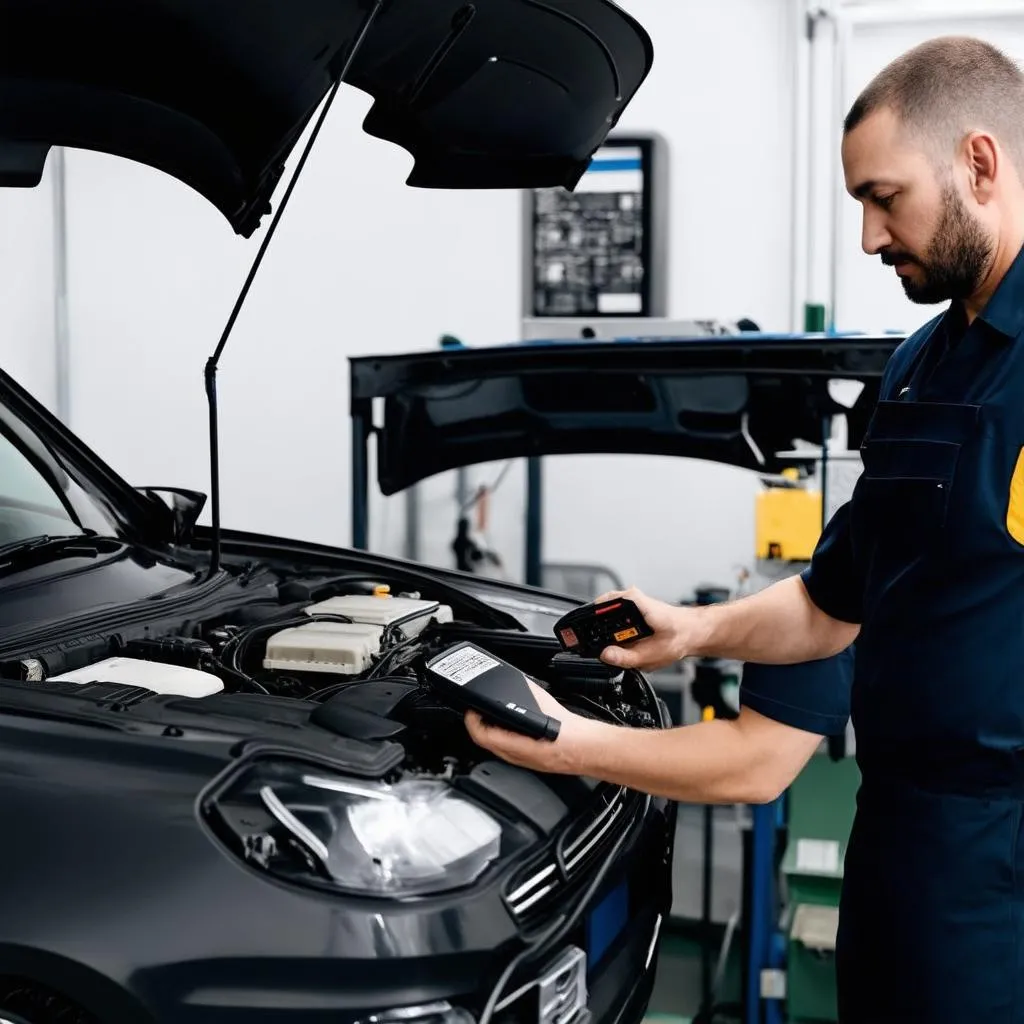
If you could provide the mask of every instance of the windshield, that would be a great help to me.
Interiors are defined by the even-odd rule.
[[[7,437],[0,434],[0,546],[45,534],[66,535],[82,534],[83,530],[71,512],[63,496],[47,479],[36,465]]]
[[[30,445],[23,444],[5,430],[0,429],[0,547],[45,535],[62,537],[81,535],[88,529],[105,534],[115,534],[114,525],[94,503],[90,502],[69,475],[50,461],[30,454]]]

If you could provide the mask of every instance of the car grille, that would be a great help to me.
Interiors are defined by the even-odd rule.
[[[588,867],[605,853],[620,834],[632,824],[643,799],[638,794],[622,787],[607,786],[599,790],[597,799],[587,814],[573,821],[539,859],[535,859],[514,874],[505,887],[505,902],[519,923],[526,925],[549,913],[554,905],[569,897]]]

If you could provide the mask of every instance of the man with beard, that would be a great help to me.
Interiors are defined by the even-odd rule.
[[[916,47],[885,68],[858,98],[845,121],[842,156],[847,189],[863,206],[863,249],[893,268],[910,300],[951,305],[902,344],[889,363],[863,450],[864,469],[851,501],[833,516],[806,571],[747,598],[704,608],[676,608],[629,590],[655,634],[630,646],[609,648],[601,657],[612,665],[650,670],[686,656],[717,656],[755,663],[744,677],[741,717],[656,733],[615,727],[574,716],[538,689],[543,710],[564,723],[557,742],[532,741],[466,716],[475,740],[509,760],[538,770],[582,774],[688,802],[769,801],[790,783],[827,733],[852,710],[863,782],[846,861],[837,957],[841,1022],[1024,1023],[1024,662],[1024,98],[1024,79],[1016,66],[992,46],[967,38],[941,38]],[[856,641],[852,692],[842,672],[824,670]]]

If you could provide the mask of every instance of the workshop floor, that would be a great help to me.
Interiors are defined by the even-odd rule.
[[[686,1024],[700,1007],[702,984],[702,947],[698,933],[702,904],[703,807],[679,805],[673,876],[674,897],[672,915],[675,920],[664,932],[660,947],[657,981],[647,1016],[648,1024]],[[747,808],[717,807],[713,809],[712,872],[712,922],[719,926],[717,934],[742,907],[742,833]],[[656,687],[669,704],[675,724],[687,724],[699,720],[700,712],[690,697],[686,676],[670,670],[652,677]],[[738,1002],[741,987],[739,935],[733,941],[718,1001]],[[712,965],[717,965],[719,950],[717,944],[712,950]]]
[[[683,805],[679,807],[674,875],[673,923],[664,931],[660,948],[657,980],[647,1016],[649,1024],[683,1024],[699,1010],[702,987],[702,946],[697,933],[702,904],[701,883],[703,840],[702,808]],[[713,817],[714,825],[712,895],[712,921],[722,927],[741,906],[742,841],[740,820],[734,808],[716,808]],[[740,989],[740,940],[737,934],[734,938],[726,967],[719,1001],[733,1002],[738,1001]],[[711,951],[713,970],[720,956],[717,943]]]
[[[691,1020],[700,1007],[701,989],[701,947],[695,939],[680,935],[668,934],[662,942],[655,988],[646,1018],[648,1024],[682,1024]],[[740,995],[740,964],[737,949],[730,957],[719,1002],[738,1002]],[[712,952],[717,958],[717,949]]]

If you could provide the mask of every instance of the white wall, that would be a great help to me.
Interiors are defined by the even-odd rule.
[[[366,96],[341,91],[225,351],[220,371],[223,517],[227,524],[340,544],[350,540],[347,355],[432,347],[444,331],[481,341],[513,338],[517,322],[517,252],[508,242],[518,220],[515,193],[418,192],[403,185],[412,161],[400,150],[362,135],[359,125],[369,105]],[[70,274],[73,362],[72,424],[133,482],[207,487],[207,432],[202,374],[261,239],[238,240],[213,209],[178,183],[149,169],[100,155],[75,152],[68,158]],[[388,512],[393,529],[374,532],[375,546],[394,550],[401,536],[401,499],[376,504],[378,526]]]
[[[54,272],[54,199],[51,173],[46,173],[40,187],[33,189],[0,189],[0,323],[0,366],[51,408],[55,408],[57,387],[55,361]]]
[[[617,127],[622,132],[657,130],[667,139],[671,164],[669,318],[752,318],[767,330],[791,329],[793,70],[796,49],[794,4],[789,0],[732,0],[716,3],[628,0],[622,5],[645,25],[655,42],[654,69]],[[659,457],[588,456],[548,458],[544,463],[544,553],[549,560],[609,565],[620,576],[668,599],[679,599],[700,582],[733,583],[737,566],[751,563],[757,478],[745,471],[708,463]],[[505,480],[493,504],[491,537],[512,575],[521,578],[524,553],[525,470],[518,464]],[[423,496],[424,522],[440,519],[439,529],[423,531],[420,556],[432,562],[447,556],[453,516],[447,477]],[[496,480],[501,466],[491,465],[472,470],[473,481]]]
[[[445,331],[479,346],[516,338],[520,319],[519,196],[515,193],[422,193],[404,187],[407,155],[359,132],[367,98],[343,89],[227,349],[220,373],[224,518],[228,524],[344,544],[350,539],[347,355],[431,348]],[[101,155],[76,152],[67,154],[72,426],[134,483],[208,487],[202,372],[259,242],[236,239],[216,212],[178,183],[151,170]],[[791,327],[793,0],[623,0],[652,33],[657,51],[655,68],[621,124],[622,131],[655,128],[668,138],[673,169],[670,316],[751,317],[770,330]],[[751,554],[755,481],[740,470],[660,459],[578,458],[546,462],[545,554],[551,559],[608,562],[627,579],[675,598],[703,579],[726,581]],[[522,573],[523,471],[516,465],[495,500],[492,535],[515,577]],[[445,563],[454,523],[450,475],[423,487],[421,555]],[[372,547],[399,553],[404,519],[402,497],[373,502]],[[606,538],[621,536],[627,518],[635,541],[610,552]],[[474,470],[473,480],[491,479],[501,467]],[[35,384],[47,385],[37,366]]]
[[[959,4],[959,11],[947,0],[888,0],[851,6],[840,12],[838,41],[824,34],[820,40],[839,54],[837,113],[814,155],[821,166],[828,162],[827,149],[837,153],[842,135],[842,116],[862,89],[892,58],[926,40],[943,35],[969,35],[990,41],[1020,62],[1024,57],[1024,0],[977,0],[972,4]],[[836,327],[842,331],[914,331],[942,310],[943,306],[921,306],[908,302],[891,267],[885,267],[877,256],[865,256],[860,246],[861,226],[860,205],[844,193],[842,169],[837,165],[834,183],[838,230],[830,250],[833,272]]]
[[[622,131],[656,129],[668,138],[672,178],[669,316],[733,319],[748,315],[767,331],[791,329],[793,70],[796,47],[793,6],[788,0],[730,0],[711,4],[694,0],[631,0],[623,5],[645,25],[655,42],[655,63],[649,78],[619,123]],[[734,583],[734,566],[750,563],[753,550],[756,477],[744,471],[714,464],[657,457],[554,458],[546,462],[545,550],[559,560],[606,563],[626,579],[666,598],[678,599],[699,582]]]

